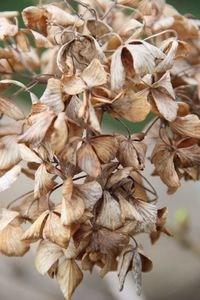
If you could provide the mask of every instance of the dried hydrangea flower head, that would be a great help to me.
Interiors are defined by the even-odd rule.
[[[157,208],[157,193],[143,173],[145,168],[148,137],[155,145],[150,159],[155,168],[154,175],[158,175],[168,188],[168,193],[174,193],[181,185],[181,179],[197,180],[199,176],[200,154],[200,79],[199,72],[200,58],[199,21],[190,16],[183,16],[163,0],[98,0],[66,1],[53,3],[43,3],[25,8],[21,14],[26,28],[20,28],[17,21],[18,12],[0,12],[0,18],[2,47],[0,49],[0,109],[1,113],[0,128],[0,192],[11,188],[13,183],[23,174],[33,181],[33,189],[10,203],[1,211],[0,226],[0,252],[8,256],[23,256],[30,248],[32,243],[38,243],[35,262],[38,272],[56,279],[66,299],[70,299],[74,291],[83,278],[84,271],[92,271],[95,266],[99,267],[101,278],[111,271],[116,271],[119,278],[119,289],[122,290],[127,273],[132,270],[139,295],[141,291],[141,273],[151,271],[152,263],[136,240],[136,234],[147,233],[153,243],[159,238],[161,233],[170,234],[165,226],[167,215],[167,208]],[[127,128],[127,135],[102,133],[103,117],[107,113],[123,125],[123,119],[136,123],[146,120],[150,113],[154,119],[144,132],[132,133]],[[18,94],[23,91],[29,93],[32,105],[28,114],[23,113],[15,102],[15,96],[8,93],[12,85],[18,86]],[[32,89],[36,84],[45,86],[43,94],[36,96]],[[52,195],[55,190],[59,191],[59,196],[53,200]],[[26,85],[22,83],[24,78],[30,82]]]

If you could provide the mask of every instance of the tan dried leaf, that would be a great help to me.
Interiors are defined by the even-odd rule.
[[[64,225],[70,225],[75,222],[79,221],[80,219],[83,215],[85,208],[84,202],[80,195],[76,193],[73,186],[73,182],[71,177],[67,177],[69,178],[65,181],[63,188],[63,193],[62,191],[63,196],[62,205],[61,216],[61,220]]]
[[[0,218],[0,231],[7,227],[12,221],[19,217],[19,213],[16,211],[10,210],[3,208],[2,211]]]
[[[107,81],[107,75],[102,64],[101,63],[98,59],[93,59],[89,66],[85,68],[81,75],[82,78],[87,85],[88,89],[105,84]]]
[[[21,167],[18,165],[15,166],[0,177],[0,192],[1,192],[9,188],[18,178],[21,172]]]
[[[118,118],[120,117],[132,122],[140,122],[145,120],[150,111],[150,105],[147,100],[147,98],[145,95],[141,95],[136,93],[129,89],[123,93],[121,97],[115,100],[110,104],[110,108],[107,112],[113,117]]]
[[[4,229],[0,231],[0,252],[5,255],[8,256],[23,256],[29,249],[29,244],[24,241],[21,241],[22,235],[23,235],[23,231],[22,228],[16,225],[13,225],[9,224],[9,225],[4,228]]]
[[[83,118],[84,121],[90,129],[98,133],[101,133],[101,129],[99,121],[97,117],[97,116],[96,112],[90,100],[90,97],[88,97],[87,93],[84,93],[83,102],[82,106],[80,107],[79,112],[78,114],[79,118]]]
[[[13,135],[9,135],[11,136],[5,136],[0,139],[0,141],[3,145],[4,146],[0,148],[0,170],[4,170],[9,169],[18,163],[21,159],[20,150],[19,152],[19,147],[16,140],[17,140],[17,136]]]
[[[128,177],[133,169],[132,167],[128,167],[118,170],[113,174],[109,177],[106,185],[106,189],[107,187],[108,189],[114,186],[115,185],[116,185],[123,179]]]
[[[53,109],[55,112],[59,113],[63,111],[64,109],[64,104],[63,100],[62,91],[61,81],[57,79],[51,78],[48,81],[47,86],[41,98],[40,97],[40,102],[45,104],[49,107]]]
[[[43,237],[44,239],[48,239],[49,241],[58,245],[63,248],[66,248],[69,242],[69,240],[72,234],[71,229],[69,226],[65,226],[62,224],[60,215],[59,215],[55,212],[50,212],[48,216],[45,224],[43,230]]]
[[[83,276],[82,272],[76,263],[75,260],[67,260],[67,259],[59,263],[58,269],[57,280],[64,295],[66,300],[70,300],[71,297],[76,288],[80,283],[82,280]]]
[[[0,17],[0,25],[1,29],[0,34],[0,40],[5,40],[10,37],[12,37],[16,35],[18,31],[18,26],[14,24],[13,24],[5,17]]]
[[[19,144],[19,149],[22,160],[26,162],[33,162],[38,164],[42,163],[42,160],[37,154],[24,144]]]
[[[142,218],[142,221],[140,225],[139,226],[139,230],[143,231],[147,233],[154,231],[155,231],[157,218],[157,208],[155,204],[148,203],[144,201],[139,200],[135,200],[133,204],[135,208]]]
[[[100,161],[105,164],[110,162],[111,160],[115,158],[118,148],[118,144],[115,136],[103,135],[99,136],[97,136],[93,138],[90,139],[90,145],[92,146],[96,153]]]
[[[75,185],[76,189],[80,192],[80,195],[84,201],[85,209],[92,210],[94,206],[97,202],[102,196],[102,189],[101,185],[97,182],[96,181],[93,181],[78,185]]]
[[[47,21],[46,18],[44,14],[44,10],[42,7],[30,6],[28,7],[26,7],[22,12],[22,17],[25,25],[30,28],[33,29],[39,27],[40,31],[45,34],[46,34],[47,23],[45,22]]]
[[[62,248],[55,244],[45,240],[42,240],[39,245],[36,252],[35,261],[35,265],[38,272],[42,275],[46,275],[51,267],[64,255]]]
[[[115,230],[121,226],[122,224],[120,207],[118,202],[113,198],[109,192],[105,191],[104,190],[103,197],[103,201],[102,205],[101,210],[97,218],[97,223],[102,226],[106,228],[111,230]]]
[[[49,40],[48,38],[44,36],[40,33],[30,29],[31,30],[25,30],[31,33],[35,41],[36,47],[39,48],[49,48],[53,47],[53,45]]]
[[[23,120],[25,117],[21,109],[14,103],[10,101],[12,100],[7,97],[2,95],[0,97],[0,111],[7,116],[13,119],[18,120]]]
[[[135,75],[143,76],[147,74],[151,74],[155,72],[156,64],[156,60],[165,58],[165,54],[158,48],[144,41],[140,40],[133,39],[128,41],[124,46],[119,47],[114,55],[113,54],[111,65],[111,84],[113,90],[118,89],[123,87],[125,79],[125,67],[123,64],[123,57],[128,55],[126,51],[130,54],[131,58],[128,65],[132,67]]]
[[[30,242],[28,243],[34,242],[42,238],[43,229],[48,217],[49,213],[49,212],[47,209],[46,211],[42,213],[30,227],[26,230],[22,236],[22,240],[26,241]]]
[[[197,115],[192,114],[188,114],[188,115],[181,117],[177,117],[176,120],[170,123],[170,128],[171,126],[172,130],[181,135],[186,136],[193,138],[200,138],[200,121]]]
[[[35,181],[34,194],[34,198],[39,198],[47,194],[56,184],[54,180],[52,179],[52,175],[47,172],[45,164],[41,164],[37,170],[35,174]]]
[[[128,201],[119,193],[117,193],[117,197],[119,200],[120,207],[121,213],[121,217],[124,223],[127,220],[135,220],[139,222],[142,222],[143,220],[141,215],[137,210],[134,205],[133,205]]]
[[[127,167],[132,167],[137,170],[143,170],[144,168],[145,157],[147,149],[147,145],[140,141],[134,140],[134,135],[128,139],[124,137],[119,137],[119,151],[118,149],[117,157],[119,161],[122,166]]]
[[[123,250],[120,255],[118,265],[118,271],[119,283],[120,291],[123,289],[125,280],[128,273],[131,269],[133,272],[133,278],[136,285],[136,294],[141,295],[142,274],[142,263],[141,256],[139,252],[139,249],[134,248],[132,245],[127,245]]]
[[[85,89],[86,91],[87,87],[83,80],[80,77],[72,75],[63,75],[61,81],[63,85],[63,89],[66,94],[71,95],[76,95],[82,93]]]
[[[45,136],[55,117],[55,116],[54,112],[50,111],[45,111],[47,112],[42,112],[38,114],[37,115],[37,119],[34,123],[33,125],[32,125],[19,137],[18,142],[21,143],[29,143],[35,145],[33,146],[38,146],[42,142],[45,137]]]
[[[89,143],[85,143],[78,149],[77,154],[77,163],[81,170],[85,172],[92,177],[96,178],[97,177],[100,175],[101,171],[101,167],[100,163],[96,154]]]
[[[174,158],[175,152],[168,146],[162,142],[158,142],[154,149],[154,150],[151,157],[151,161],[155,166],[157,172],[162,180],[168,187],[174,191],[180,186],[180,183],[178,175],[175,168],[174,162]]]
[[[64,112],[60,113],[59,112],[58,116],[55,121],[53,127],[54,125],[54,130],[51,136],[51,146],[53,151],[56,155],[60,153],[64,148],[65,147],[68,136],[68,129],[66,121],[66,116]]]
[[[79,18],[77,19],[76,15],[73,15],[55,5],[51,4],[48,4],[43,6],[50,15],[48,17],[50,20],[58,25],[66,27],[65,26],[75,25],[77,27],[79,27],[83,25],[85,23]]]

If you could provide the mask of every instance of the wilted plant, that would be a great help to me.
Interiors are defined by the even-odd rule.
[[[200,56],[199,21],[190,15],[184,17],[163,0],[120,0],[116,1],[104,0],[86,0],[82,1],[65,1],[28,7],[21,12],[26,28],[19,28],[17,20],[18,12],[0,12],[0,37],[2,44],[0,51],[0,73],[2,73],[0,103],[1,118],[0,133],[0,191],[6,190],[23,174],[33,180],[33,189],[10,203],[2,212],[0,222],[0,252],[8,256],[22,256],[29,250],[32,243],[39,242],[36,254],[36,267],[40,274],[56,278],[66,299],[70,298],[75,289],[82,280],[83,272],[98,266],[102,277],[110,271],[118,271],[120,291],[122,290],[127,273],[132,270],[139,295],[141,291],[141,273],[151,270],[152,264],[135,238],[138,233],[149,233],[152,242],[156,241],[162,232],[170,235],[165,226],[167,215],[167,208],[157,209],[157,193],[143,174],[145,164],[148,140],[155,144],[151,157],[151,161],[155,167],[154,175],[158,175],[167,186],[169,193],[174,193],[180,186],[181,179],[199,180],[200,149],[199,145],[200,133]],[[123,125],[123,119],[133,122],[145,121],[150,112],[155,120],[142,132],[124,135],[116,134],[105,134],[101,131],[104,114],[107,113]],[[6,94],[11,85],[17,85],[20,89],[18,93],[24,91],[29,93],[32,103],[31,111],[26,116],[16,104],[14,96]],[[38,98],[31,89],[37,84],[46,85],[44,93]],[[61,193],[57,200],[52,201],[52,193],[59,189]],[[16,80],[16,76],[29,80],[28,85]]]

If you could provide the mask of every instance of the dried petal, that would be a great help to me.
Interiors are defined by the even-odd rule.
[[[35,261],[35,265],[37,270],[41,275],[45,275],[54,264],[57,261],[64,255],[63,250],[57,245],[48,241],[42,240],[44,241],[41,241],[37,249],[36,254]]]
[[[9,224],[9,225],[2,230],[0,232],[0,252],[3,254],[7,256],[23,256],[29,249],[29,243],[28,245],[25,241],[21,241],[21,240],[23,233],[23,229],[18,226]]]
[[[21,167],[18,165],[15,166],[4,174],[4,175],[0,177],[0,192],[1,192],[9,188],[18,178],[21,172]]]
[[[80,269],[74,260],[64,260],[64,261],[60,263],[58,269],[57,280],[64,295],[66,300],[69,300],[71,297],[73,293],[76,288],[80,283],[82,281],[83,275]]]
[[[41,164],[37,170],[35,174],[35,181],[34,196],[35,198],[39,198],[47,194],[55,185],[55,183],[52,178],[51,174],[48,173],[44,164]]]
[[[108,229],[113,230],[117,229],[118,228],[122,225],[121,214],[120,207],[117,201],[111,196],[109,192],[105,191],[104,190],[103,198],[103,202],[101,210],[99,215],[97,219],[97,223],[102,226]]]
[[[80,168],[82,170],[92,177],[94,177],[94,178],[99,176],[101,172],[101,166],[96,154],[95,153],[89,143],[85,143],[78,149],[77,154],[77,161],[78,165]]]
[[[11,101],[8,97],[1,95],[0,98],[0,111],[7,116],[13,119],[18,120],[23,120],[25,117],[23,113],[17,105],[12,102]]]

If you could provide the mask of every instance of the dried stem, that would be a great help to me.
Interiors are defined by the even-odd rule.
[[[105,13],[101,19],[102,20],[104,20],[106,17],[107,19],[107,17],[113,9],[115,6],[116,8],[117,2],[117,0],[113,0],[115,1],[113,3],[107,11],[106,13],[105,11]]]
[[[25,193],[11,201],[7,206],[7,210],[8,209],[16,202],[20,200],[24,197],[34,192],[33,191],[33,190],[30,191]]]
[[[148,127],[145,131],[144,133],[144,137],[145,137],[156,123],[160,118],[161,117],[156,117]]]

